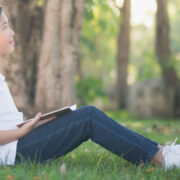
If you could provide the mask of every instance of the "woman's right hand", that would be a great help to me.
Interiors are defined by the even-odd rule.
[[[38,127],[38,123],[40,119],[41,114],[40,111],[37,115],[36,113],[36,116],[30,121],[26,123],[22,126],[18,129],[24,134],[24,135],[30,132],[37,127]]]
[[[8,130],[0,130],[0,145],[3,145],[13,141],[21,138],[37,127],[38,127],[38,123],[41,115],[41,113],[38,113],[32,120],[26,123],[19,128],[18,129]]]
[[[10,130],[0,130],[0,145],[3,145],[13,141],[21,138],[30,132],[37,127],[54,119],[55,118],[57,117],[55,116],[51,117],[51,118],[46,119],[40,122],[39,120],[40,120],[41,113],[38,113],[32,120],[27,122],[20,127],[21,128]]]

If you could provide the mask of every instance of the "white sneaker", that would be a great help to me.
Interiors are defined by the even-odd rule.
[[[174,142],[173,141],[172,145],[168,145],[164,147],[162,152],[163,156],[163,165],[165,169],[166,170],[174,167],[179,168],[180,168],[180,145],[178,144],[179,145],[175,145],[176,140],[177,142],[177,137]]]

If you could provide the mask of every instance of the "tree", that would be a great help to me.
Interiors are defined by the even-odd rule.
[[[129,0],[124,0],[124,2],[121,13],[122,11],[120,26],[120,30],[118,40],[117,62],[117,86],[118,106],[121,108],[125,108],[126,104],[127,83],[127,70],[129,55],[130,34],[130,13],[131,1]]]
[[[167,86],[170,86],[175,87],[177,83],[177,78],[176,73],[172,64],[171,53],[169,41],[169,19],[167,9],[167,0],[157,0],[157,12],[156,37],[156,52],[158,59],[159,62],[161,66],[164,79]]]
[[[174,99],[175,101],[175,114],[179,114],[180,112],[180,98],[179,89],[178,78],[175,69],[173,65],[171,52],[170,48],[169,37],[169,19],[167,9],[167,0],[157,0],[157,7],[156,26],[156,53],[158,60],[162,70],[162,74],[164,79],[164,81],[167,87],[172,88],[174,89],[175,95]]]
[[[1,72],[4,72],[8,82],[17,106],[19,110],[23,111],[26,116],[31,117],[39,110],[45,111],[72,103],[75,95],[73,76],[76,68],[76,61],[80,32],[85,6],[85,0],[71,0],[67,1],[63,0],[59,1],[54,0],[48,1],[40,1],[34,0],[30,1],[18,0],[14,0],[13,3],[9,0],[8,1],[8,6],[6,7],[9,19],[15,33],[15,50],[14,54],[6,58],[2,61]]]
[[[22,20],[21,22],[20,16],[20,1],[17,1],[17,0],[12,3],[9,2],[8,4],[9,5],[4,8],[7,15],[10,23],[12,27],[15,32],[15,51],[12,55],[5,57],[4,56],[2,62],[1,71],[5,76],[10,89],[13,95],[13,96],[15,103],[20,111],[23,111],[25,115],[27,115],[31,114],[32,110],[31,106],[30,105],[30,100],[27,94],[27,91],[24,77],[23,54],[23,49],[21,35],[22,35],[19,30],[23,27]]]
[[[75,96],[74,79],[74,75],[76,67],[77,53],[78,48],[79,44],[79,36],[84,13],[85,5],[85,0],[47,0],[47,4],[46,8],[45,17],[44,31],[43,42],[38,68],[38,74],[36,91],[35,106],[37,110],[48,111],[60,107],[74,103]]]

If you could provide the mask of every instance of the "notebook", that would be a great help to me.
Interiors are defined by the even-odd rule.
[[[40,117],[40,121],[41,120],[47,119],[54,116],[58,117],[66,113],[73,111],[77,109],[77,105],[75,104],[73,105],[64,107],[60,109],[58,109],[54,111],[49,112],[41,115]],[[20,127],[26,123],[32,120],[34,118],[27,120],[21,123],[16,125],[18,127]]]

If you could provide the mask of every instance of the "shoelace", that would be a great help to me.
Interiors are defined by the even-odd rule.
[[[175,144],[178,139],[177,136],[174,141],[171,145],[175,145]]]
[[[174,166],[180,167],[180,166],[179,162],[180,163],[178,159],[180,158],[180,145],[175,145],[177,140],[178,140],[177,136],[174,141],[171,145],[168,145],[164,147],[163,155],[164,161],[163,159],[163,164],[166,170],[169,168],[173,167]]]
[[[178,149],[175,148],[175,144],[178,139],[177,136],[174,141],[171,145],[166,146],[166,150],[165,157],[166,155],[166,154],[173,151],[173,153],[176,153],[177,154],[176,150]]]

